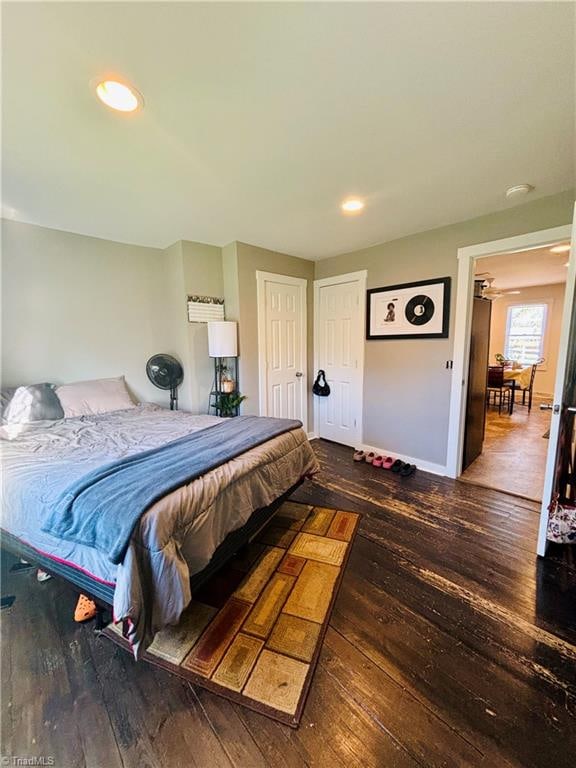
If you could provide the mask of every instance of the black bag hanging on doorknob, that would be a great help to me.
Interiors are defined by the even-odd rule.
[[[313,385],[313,393],[316,395],[326,397],[330,395],[330,387],[326,381],[325,374],[324,370],[320,369]]]

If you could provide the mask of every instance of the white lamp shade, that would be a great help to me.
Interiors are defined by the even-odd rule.
[[[208,322],[208,344],[210,357],[237,357],[237,323],[233,321],[219,321],[217,322]]]

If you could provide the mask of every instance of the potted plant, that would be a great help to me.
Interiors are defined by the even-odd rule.
[[[247,397],[238,393],[228,393],[222,392],[218,394],[216,401],[216,407],[220,416],[225,417],[231,417],[235,415],[237,410],[240,405]]]

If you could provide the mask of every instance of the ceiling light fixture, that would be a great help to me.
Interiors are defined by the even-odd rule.
[[[140,93],[134,88],[116,80],[107,79],[99,82],[96,86],[96,94],[101,101],[107,106],[117,111],[126,112],[133,112],[143,106],[143,99]]]
[[[512,290],[510,291],[506,291],[507,295],[517,295],[521,293],[521,291],[519,290]]]
[[[534,190],[534,186],[527,183],[516,185],[507,189],[505,194],[507,198],[513,198],[527,195],[529,193]]]
[[[566,262],[564,265],[564,267],[568,267],[569,266],[569,262]]]
[[[355,198],[351,198],[344,201],[341,206],[342,210],[347,213],[357,213],[363,209],[365,205],[363,201],[359,199]]]
[[[550,247],[550,252],[555,253],[564,253],[569,252],[571,248],[570,244],[565,244],[561,245],[557,245],[551,248]]]

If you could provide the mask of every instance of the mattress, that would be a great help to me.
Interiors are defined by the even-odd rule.
[[[163,625],[175,623],[190,600],[189,577],[206,566],[216,548],[230,532],[242,526],[254,510],[268,505],[301,479],[317,470],[316,461],[302,429],[290,431],[251,450],[164,496],[143,515],[133,534],[124,561],[115,567],[102,552],[87,546],[59,539],[41,530],[43,513],[65,488],[76,479],[112,460],[157,447],[192,432],[208,428],[218,422],[219,418],[166,410],[149,404],[132,409],[105,414],[29,425],[17,435],[3,434],[1,443],[3,507],[1,527],[44,554],[77,567],[97,579],[114,585],[114,612],[117,619],[129,619],[132,629],[132,640],[137,648],[144,639],[144,646]]]

